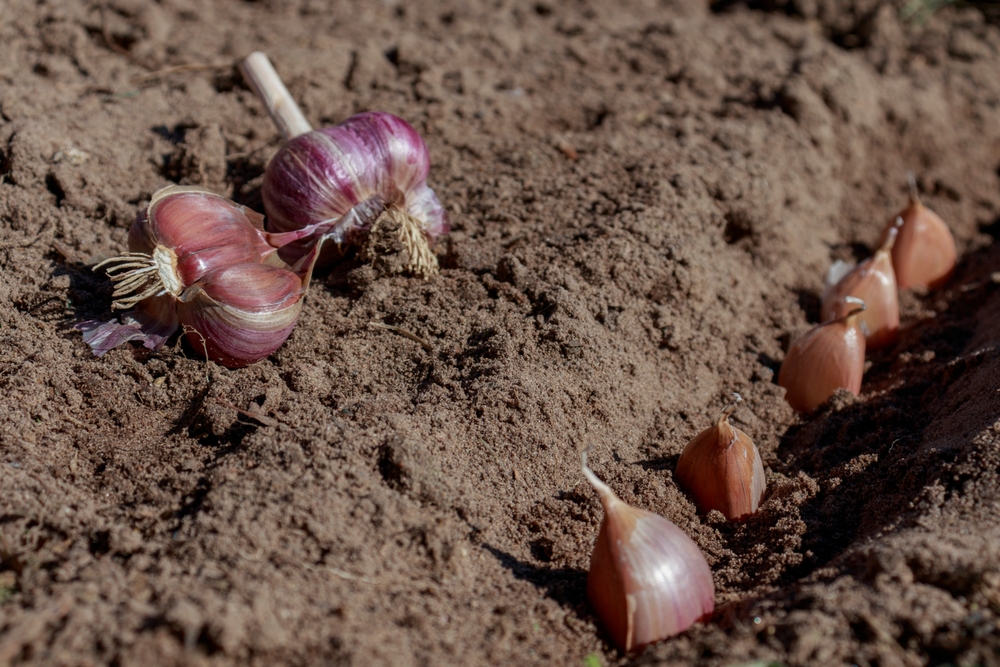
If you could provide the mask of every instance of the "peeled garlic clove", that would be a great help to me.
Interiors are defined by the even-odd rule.
[[[882,245],[873,256],[858,264],[824,292],[820,318],[824,322],[842,317],[857,307],[844,299],[849,296],[856,297],[865,303],[866,308],[857,318],[867,326],[866,349],[876,349],[892,344],[898,336],[899,326],[899,312],[898,293],[891,255],[897,233],[897,226],[889,230]]]
[[[826,287],[824,291],[823,300],[825,300],[826,292],[834,285],[850,272],[856,266],[838,259],[831,266],[828,270],[825,283]]]
[[[599,494],[605,515],[592,557],[588,578],[588,595],[592,605],[615,643],[622,651],[629,652],[684,631],[697,621],[710,618],[714,608],[714,584],[709,566],[698,546],[674,524],[661,516],[625,504],[587,466],[585,453],[583,459],[583,473]]]
[[[855,297],[847,296],[844,300],[855,305],[854,310],[844,316],[817,326],[792,343],[779,372],[778,384],[786,389],[786,399],[793,409],[804,412],[812,411],[824,402],[839,388],[846,389],[855,395],[859,394],[864,370],[865,338],[858,316],[864,309],[865,304]]]
[[[689,442],[679,458],[675,474],[678,481],[694,498],[701,513],[717,509],[728,519],[732,520],[755,512],[764,494],[766,485],[763,465],[758,451],[751,439],[743,432],[729,424],[729,417],[735,409],[735,402],[723,411],[715,425],[704,430]],[[739,394],[734,394],[737,403],[742,400]]]
[[[338,244],[362,244],[371,228],[387,216],[400,225],[399,238],[410,254],[409,271],[426,278],[438,272],[438,262],[430,246],[449,231],[447,214],[426,182],[431,164],[426,144],[414,128],[397,116],[380,111],[360,113],[333,127],[313,130],[264,54],[256,51],[240,64],[244,77],[260,98],[287,141],[267,165],[261,190],[270,231],[286,232],[324,223],[318,233],[327,235]],[[293,243],[282,251],[283,257],[292,258],[307,246]]]
[[[899,289],[920,288],[936,289],[945,284],[953,272],[957,259],[957,252],[954,238],[945,222],[935,213],[923,205],[919,199],[915,180],[911,172],[909,176],[910,192],[910,204],[888,222],[882,236],[883,243],[896,223],[896,218],[901,217],[903,222],[892,250],[892,261]]]

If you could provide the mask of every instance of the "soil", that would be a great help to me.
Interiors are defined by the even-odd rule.
[[[929,16],[903,18],[901,0],[811,0],[708,4],[698,0],[256,1],[8,0],[0,15],[0,665],[764,665],[1000,665],[1000,235],[1000,27],[991,7],[950,5]],[[317,128],[369,108],[394,112],[418,127],[432,151],[431,184],[449,211],[453,231],[437,248],[443,271],[430,282],[379,271],[356,254],[316,277],[296,331],[273,356],[242,370],[220,368],[179,342],[153,352],[132,344],[95,358],[72,325],[111,317],[111,285],[90,266],[125,249],[128,226],[155,190],[171,183],[200,184],[260,211],[264,166],[280,145],[278,134],[235,66],[258,48],[266,52]],[[813,414],[794,414],[774,379],[789,342],[816,322],[825,269],[836,259],[864,259],[888,218],[906,204],[906,171],[914,170],[924,202],[947,220],[958,242],[960,264],[945,289],[902,296],[903,333],[895,347],[871,354],[860,398],[841,391]],[[580,452],[589,448],[592,467],[625,501],[672,519],[700,545],[713,569],[718,600],[712,621],[629,657],[612,648],[587,603],[584,582],[603,510],[580,472]],[[732,421],[756,441],[767,471],[768,493],[758,513],[739,523],[699,513],[671,476],[682,447],[716,418],[735,390],[744,398]]]

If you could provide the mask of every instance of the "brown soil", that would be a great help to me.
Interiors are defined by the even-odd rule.
[[[757,659],[792,665],[999,665],[1000,657],[1000,187],[1000,29],[987,8],[947,6],[922,23],[903,21],[897,4],[871,0],[793,0],[708,7],[702,0],[364,1],[9,0],[0,14],[0,665],[594,665],[729,665]],[[88,267],[124,249],[128,225],[152,192],[172,182],[201,184],[260,210],[260,179],[278,135],[234,65],[253,49],[266,50],[316,127],[369,108],[395,112],[419,128],[433,152],[431,183],[451,214],[454,232],[438,247],[444,271],[430,282],[382,274],[356,259],[318,277],[296,332],[274,356],[243,370],[219,369],[179,343],[153,353],[133,344],[94,358],[72,324],[110,316],[110,283]],[[813,415],[793,414],[773,378],[790,340],[815,322],[824,271],[834,258],[864,258],[885,220],[905,203],[907,169],[914,169],[926,203],[948,221],[958,241],[961,265],[944,291],[903,297],[904,332],[898,346],[872,356],[861,397],[841,393]],[[636,656],[623,657],[607,644],[585,599],[586,568],[603,512],[580,472],[579,451],[590,447],[592,466],[626,501],[669,517],[700,543],[716,575],[717,611],[712,621]],[[732,419],[761,449],[770,486],[760,512],[741,524],[699,514],[671,477],[678,454],[688,439],[713,421],[734,390],[746,399]],[[399,327],[431,344],[425,347],[372,322]]]

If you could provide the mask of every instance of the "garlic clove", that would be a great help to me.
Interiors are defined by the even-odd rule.
[[[903,219],[892,252],[892,261],[899,289],[922,288],[936,289],[945,284],[952,274],[957,260],[957,251],[954,238],[947,225],[938,215],[923,205],[920,201],[912,171],[909,175],[910,204],[887,224],[882,236],[883,243],[894,226],[898,217]]]
[[[866,349],[876,349],[890,345],[897,339],[899,330],[899,312],[898,293],[891,255],[898,229],[895,225],[888,233],[881,246],[873,256],[863,261],[844,275],[837,283],[824,290],[820,319],[824,322],[842,317],[857,307],[844,299],[848,296],[856,297],[865,303],[866,308],[858,317],[859,321],[864,322],[869,333],[866,338]]]
[[[864,370],[865,338],[863,331],[864,324],[857,318],[866,305],[855,297],[847,296],[844,301],[855,305],[854,310],[839,318],[817,326],[797,339],[792,343],[779,372],[778,384],[786,389],[786,399],[793,409],[804,412],[810,412],[823,403],[839,388],[846,389],[855,395],[859,394]]]
[[[694,497],[700,511],[718,510],[728,519],[732,520],[755,512],[764,494],[766,485],[764,468],[757,448],[747,434],[729,424],[729,417],[736,408],[735,402],[722,412],[715,425],[704,430],[689,442],[679,458],[675,474],[680,484]],[[734,394],[737,403],[743,399],[738,394]]]
[[[262,256],[275,253],[275,249],[267,242],[265,233],[254,225],[255,220],[259,224],[260,215],[251,211],[252,220],[245,208],[221,196],[203,189],[189,186],[171,186],[156,192],[146,210],[144,220],[137,220],[130,231],[130,249],[136,249],[141,243],[132,243],[133,235],[154,241],[153,245],[169,248],[176,256],[176,271],[182,283],[186,286],[198,281],[205,273],[217,267],[245,262],[258,262]]]
[[[232,368],[246,366],[271,354],[283,344],[293,329],[301,310],[304,291],[301,279],[294,272],[265,264],[243,263],[210,272],[181,296],[177,306],[177,315],[191,347],[213,361]]]
[[[714,584],[709,566],[698,546],[673,523],[656,514],[626,505],[588,467],[583,453],[583,473],[599,494],[605,515],[593,553],[588,578],[588,595],[593,607],[617,646],[624,652],[636,651],[646,645],[683,632],[696,622],[710,618],[714,608]]]

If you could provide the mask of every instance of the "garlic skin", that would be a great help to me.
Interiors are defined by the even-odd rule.
[[[585,452],[583,458],[583,474],[599,494],[605,515],[593,552],[588,578],[588,595],[592,605],[616,645],[624,652],[636,651],[649,644],[683,632],[696,622],[710,618],[714,609],[714,585],[710,568],[698,546],[676,525],[659,515],[627,505],[587,467]]]
[[[864,369],[865,342],[864,325],[857,317],[864,311],[865,304],[855,297],[847,296],[845,301],[855,306],[854,310],[839,318],[817,326],[797,339],[792,343],[779,372],[778,384],[787,390],[785,398],[793,409],[803,412],[810,412],[826,401],[837,389],[842,388],[859,395]]]
[[[891,229],[895,227],[897,218],[902,218],[902,224],[899,228],[898,235],[892,250],[892,261],[899,289],[921,288],[936,289],[944,285],[952,275],[957,259],[957,251],[954,238],[947,225],[938,215],[923,205],[918,196],[916,183],[912,173],[909,175],[910,201],[907,207],[886,224],[879,244],[884,243]]]
[[[878,349],[893,344],[899,336],[899,312],[898,291],[892,261],[892,252],[899,228],[894,225],[888,232],[881,246],[873,256],[861,262],[835,283],[827,287],[823,294],[821,310],[821,321],[826,322],[843,316],[857,307],[844,299],[848,296],[856,297],[865,303],[866,308],[858,317],[859,321],[864,322],[869,333],[866,337],[866,349]],[[897,224],[901,224],[901,220],[897,218]]]
[[[430,164],[426,144],[414,128],[401,118],[385,112],[365,112],[353,116],[337,126],[311,131],[291,138],[268,163],[262,186],[262,196],[271,231],[289,232],[322,222],[330,238],[338,244],[361,244],[372,226],[385,215],[394,216],[401,224],[400,237],[410,253],[409,271],[426,278],[438,272],[437,259],[429,246],[450,230],[447,215],[432,189],[426,185]]]
[[[194,350],[227,367],[243,367],[273,353],[287,338],[297,320],[320,246],[316,245],[296,267],[288,267],[277,256],[278,247],[300,239],[300,234],[268,234],[261,229],[262,216],[213,193],[194,187],[169,186],[154,194],[147,209],[138,215],[129,232],[129,252],[98,264],[95,269],[105,266],[115,285],[113,309],[135,308],[123,314],[120,321],[84,322],[77,325],[97,357],[128,340],[138,340],[151,349],[158,349],[180,327]]]
[[[719,510],[729,521],[756,512],[766,488],[765,473],[759,452],[752,441],[746,434],[729,423],[729,417],[742,397],[734,393],[736,401],[721,413],[715,425],[704,430],[689,442],[680,456],[675,473],[677,481],[693,496],[700,512]]]

